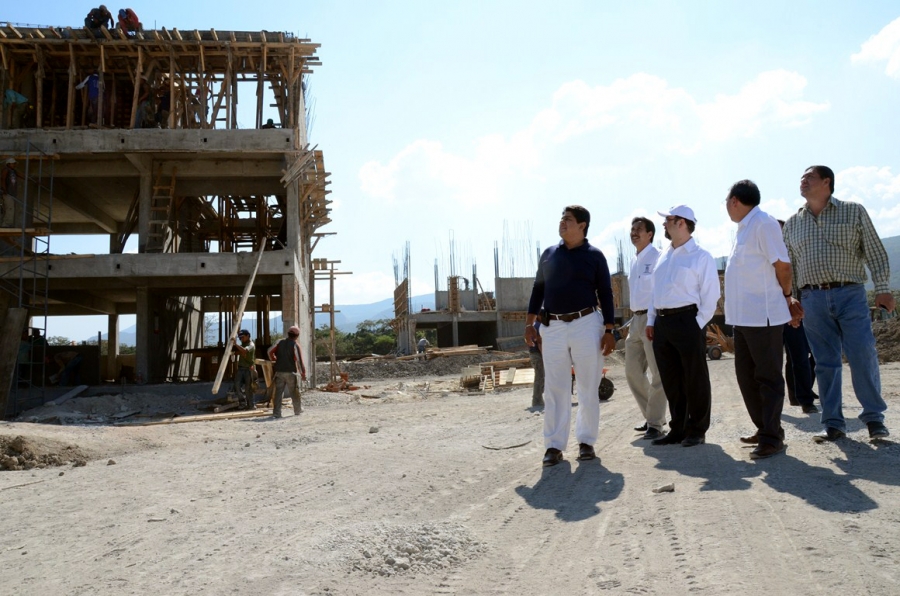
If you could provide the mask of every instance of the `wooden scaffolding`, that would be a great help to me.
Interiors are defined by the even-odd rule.
[[[0,128],[20,127],[33,128],[90,126],[128,128],[150,127],[175,128],[237,128],[238,83],[252,83],[256,103],[254,128],[264,128],[263,116],[266,100],[272,100],[282,128],[297,128],[305,117],[303,77],[320,63],[315,55],[319,45],[284,32],[188,31],[162,29],[140,32],[131,37],[119,30],[100,29],[103,35],[97,38],[89,29],[46,27],[18,28],[8,23],[0,29],[0,84],[4,90],[11,89],[28,100],[25,110],[10,104],[0,120]],[[90,97],[90,85],[78,86],[95,74],[97,98]]]

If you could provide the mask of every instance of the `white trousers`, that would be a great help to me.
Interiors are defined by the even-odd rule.
[[[568,323],[551,320],[549,326],[540,326],[545,376],[544,397],[545,401],[544,420],[544,448],[566,449],[569,434],[572,407],[571,392],[571,368],[575,367],[576,385],[579,405],[576,417],[575,434],[577,442],[592,445],[597,441],[599,426],[599,399],[598,394],[604,360],[600,346],[603,324],[602,316],[599,311]]]
[[[652,343],[646,336],[645,331],[647,319],[647,313],[639,315],[634,315],[625,344],[625,366],[626,380],[644,418],[650,428],[661,430],[666,423],[667,401],[656,362]]]

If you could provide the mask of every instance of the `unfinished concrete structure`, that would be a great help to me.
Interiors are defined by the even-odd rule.
[[[43,27],[22,29],[9,24],[0,28],[0,86],[28,102],[5,104],[0,119],[0,158],[15,157],[19,181],[15,227],[0,231],[2,298],[0,317],[11,307],[27,308],[29,316],[108,314],[109,353],[106,377],[114,379],[119,315],[136,313],[137,327],[135,378],[137,383],[196,378],[200,370],[195,355],[204,349],[203,324],[206,313],[218,313],[226,335],[236,323],[232,318],[260,248],[265,248],[247,309],[259,316],[257,346],[269,345],[268,318],[270,311],[282,311],[284,328],[299,325],[304,355],[313,367],[312,329],[313,295],[312,253],[322,233],[317,230],[330,221],[322,153],[308,147],[305,79],[317,62],[318,45],[286,33],[161,29],[128,36],[119,31]],[[108,254],[53,255],[53,239],[65,234],[106,236]],[[238,111],[239,90],[252,110]],[[266,116],[273,116],[275,127],[263,123]]]
[[[409,303],[409,280],[405,277],[395,290],[394,299],[395,317],[400,349],[408,354],[415,351],[415,333],[417,329],[433,329],[437,330],[438,346],[445,347],[467,345],[489,346],[506,351],[525,350],[523,332],[529,302],[535,277],[501,277],[499,269],[495,267],[494,292],[484,292],[474,269],[471,280],[456,276],[447,277],[447,290],[435,289],[435,307],[433,311],[412,312]],[[612,277],[616,323],[620,324],[629,319],[632,313],[628,306],[628,283],[626,274],[616,272]]]

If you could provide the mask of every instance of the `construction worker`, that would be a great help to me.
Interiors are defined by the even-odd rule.
[[[118,27],[130,37],[133,37],[135,33],[142,30],[142,26],[135,12],[130,8],[126,8],[118,10]]]
[[[269,359],[274,362],[275,390],[273,415],[276,419],[282,417],[282,402],[285,389],[290,391],[295,416],[299,416],[302,410],[301,406],[300,387],[301,380],[306,380],[306,373],[300,348],[297,341],[301,332],[297,326],[291,326],[288,331],[288,337],[281,340],[267,351]]]
[[[75,87],[78,91],[87,86],[88,106],[88,115],[90,124],[100,124],[99,116],[98,112],[101,80],[99,70],[94,69],[92,73],[87,76],[84,80]]]
[[[54,355],[54,361],[59,368],[59,372],[49,377],[50,382],[54,384],[58,382],[60,386],[64,386],[77,385],[81,384],[80,369],[84,357],[77,351],[71,350],[69,351],[61,352]]]
[[[238,365],[234,380],[234,391],[237,396],[240,409],[249,410],[255,409],[253,385],[253,373],[255,366],[255,345],[251,338],[250,332],[246,329],[241,329],[238,335],[239,343],[234,344],[233,349],[238,355]]]
[[[103,4],[97,8],[92,9],[85,18],[84,23],[85,29],[90,30],[96,36],[102,36],[101,28],[106,27],[111,30],[115,24],[112,16],[108,9]]]
[[[12,228],[15,224],[15,220],[14,216],[17,192],[17,174],[15,168],[16,160],[10,157],[4,160],[2,171],[0,171],[0,196],[2,196],[2,202],[0,206],[2,213],[0,216],[0,227],[5,228]]]

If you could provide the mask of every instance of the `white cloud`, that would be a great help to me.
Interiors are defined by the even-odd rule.
[[[888,237],[900,234],[900,174],[893,174],[890,167],[855,166],[836,173],[836,186],[835,195],[842,199],[859,202],[865,206],[880,236]]]
[[[806,78],[795,72],[777,70],[761,73],[756,79],[746,84],[735,96],[717,95],[713,102],[699,105],[697,109],[702,123],[704,140],[722,141],[732,138],[755,136],[763,125],[770,124],[787,127],[795,127],[809,123],[814,115],[829,109],[829,103],[817,103],[801,100],[803,91],[807,84]]]
[[[736,93],[716,95],[711,101],[700,101],[684,89],[670,86],[665,79],[641,72],[605,85],[591,86],[582,80],[568,82],[557,88],[548,107],[538,112],[527,126],[508,137],[494,133],[473,140],[473,152],[463,155],[447,151],[439,141],[420,139],[409,144],[385,163],[372,160],[361,167],[359,174],[362,192],[392,204],[414,205],[425,199],[445,199],[465,209],[475,210],[510,199],[513,184],[529,180],[541,183],[577,170],[595,179],[610,173],[627,170],[651,156],[666,153],[690,154],[728,140],[755,136],[765,128],[787,128],[805,125],[817,114],[829,109],[829,104],[807,101],[802,98],[807,82],[799,73],[777,70],[761,73]]]
[[[890,77],[900,79],[900,18],[897,18],[886,26],[878,33],[867,40],[861,47],[859,52],[851,56],[851,61],[855,63],[877,63],[886,62],[884,73]]]

